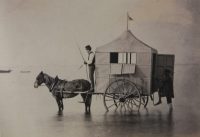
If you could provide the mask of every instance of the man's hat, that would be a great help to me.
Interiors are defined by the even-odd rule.
[[[87,50],[91,50],[91,46],[90,45],[86,45],[88,46],[85,46],[86,51]]]

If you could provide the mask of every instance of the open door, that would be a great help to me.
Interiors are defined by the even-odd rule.
[[[152,92],[156,92],[154,91],[157,90],[159,86],[160,82],[160,81],[162,78],[163,73],[165,69],[166,69],[170,70],[172,77],[173,80],[174,76],[174,68],[175,56],[173,55],[159,54],[157,54],[153,56],[153,60],[154,64],[153,62],[154,66],[153,64],[152,83]]]

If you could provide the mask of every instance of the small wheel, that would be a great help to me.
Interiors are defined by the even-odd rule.
[[[108,111],[112,109],[128,110],[137,110],[139,111],[141,103],[141,98],[140,93],[136,85],[132,82],[128,80],[124,79],[119,79],[109,84],[109,85],[106,90],[104,94],[104,105],[107,111]]]

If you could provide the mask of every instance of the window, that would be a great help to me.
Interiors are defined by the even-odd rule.
[[[123,52],[121,53],[115,52],[111,52],[110,55],[110,63],[114,63],[125,64],[136,64],[136,53],[129,53],[131,52],[127,53]]]
[[[118,63],[118,53],[116,52],[112,52],[114,53],[110,53],[110,63]]]
[[[136,64],[136,53],[131,53],[130,57],[130,61],[131,63],[129,64]]]
[[[126,62],[126,53],[119,53],[118,55],[119,59],[118,63],[123,64],[127,63]]]

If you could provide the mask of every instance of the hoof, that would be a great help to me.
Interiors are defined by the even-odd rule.
[[[57,114],[60,115],[64,114],[63,113],[62,109],[61,111],[60,109]]]
[[[58,111],[58,114],[62,114],[64,112],[62,111]]]
[[[85,113],[86,115],[90,115],[91,114],[90,111],[86,111]]]

